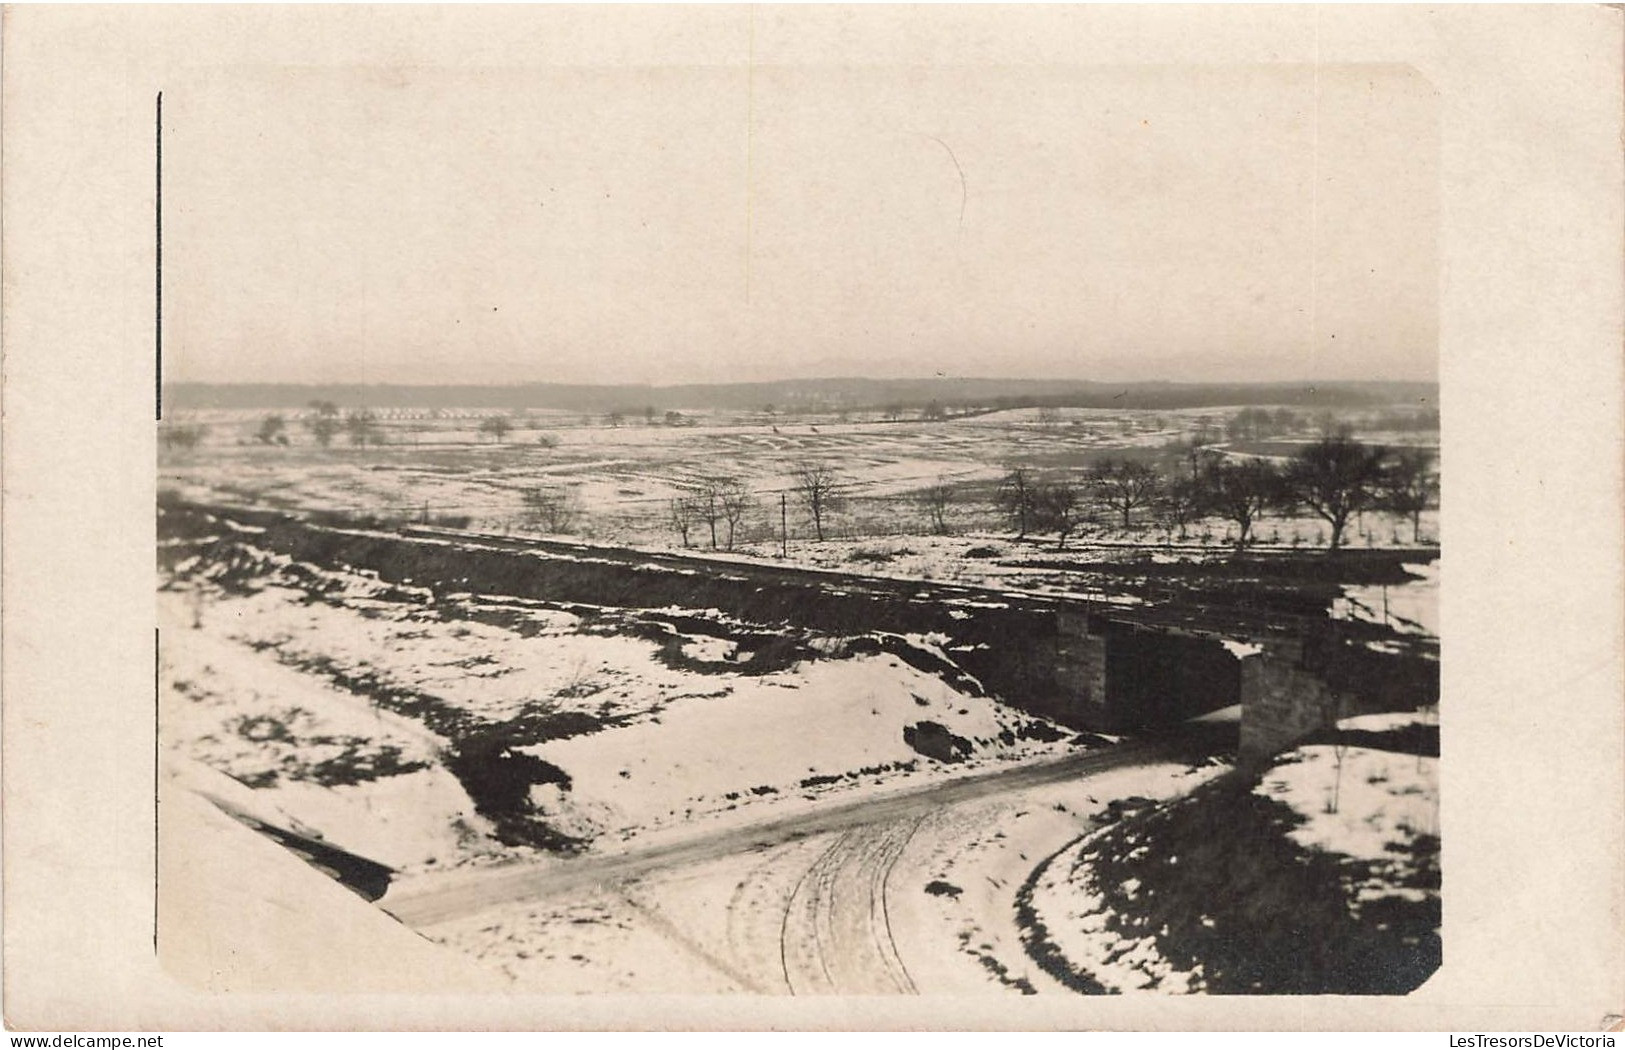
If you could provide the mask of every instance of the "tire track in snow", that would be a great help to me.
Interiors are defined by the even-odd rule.
[[[881,922],[875,929],[884,929],[884,939],[881,943],[883,956],[897,981],[899,989],[911,994],[918,994],[918,989],[899,955],[893,934],[887,897],[890,877],[897,862],[927,817],[922,815],[911,823],[907,833],[892,851],[879,875],[878,882],[872,889],[871,907],[878,903]]]
[[[735,965],[773,984],[772,994],[787,994],[791,991],[785,971],[783,943],[783,916],[789,900],[805,877],[807,858],[816,850],[823,851],[819,838],[795,841],[772,849],[739,880],[728,900],[726,925],[727,951]]]
[[[859,827],[840,836],[805,872],[785,906],[781,923],[781,957],[785,979],[793,994],[915,994],[917,990],[895,947],[885,897],[891,870],[924,818],[912,818]]]
[[[852,832],[837,835],[831,844],[803,873],[785,905],[780,927],[781,963],[785,980],[792,994],[827,994],[835,991],[835,981],[827,965],[824,947],[820,937],[821,927],[828,919],[827,913],[821,913],[819,903],[828,899],[829,888],[824,883],[839,866],[839,859]]]

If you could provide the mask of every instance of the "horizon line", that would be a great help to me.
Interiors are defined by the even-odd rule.
[[[1110,380],[1075,378],[1043,378],[993,375],[876,377],[850,374],[742,380],[698,380],[656,383],[541,380],[483,381],[456,381],[258,380],[162,379],[163,387],[188,386],[244,387],[261,386],[311,387],[426,388],[463,387],[491,389],[509,389],[519,387],[577,387],[663,389],[706,386],[752,386],[792,383],[860,382],[879,383],[954,382],[1084,384],[1104,387],[1157,385],[1190,387],[1207,386],[1320,386],[1398,384],[1440,385],[1437,378],[1394,378],[1390,377],[1313,379],[1231,379],[1197,380],[1144,378],[1129,380]]]

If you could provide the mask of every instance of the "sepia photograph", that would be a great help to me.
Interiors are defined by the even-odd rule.
[[[1207,993],[1407,994],[1440,967],[1437,101],[1426,81],[1401,66],[1056,69],[785,68],[506,71],[502,76],[231,70],[179,81],[154,102],[162,182],[163,379],[158,460],[161,872],[230,858],[213,901],[184,892],[160,917],[159,950],[176,971],[211,980],[216,912],[292,900],[318,925],[325,909],[367,911],[400,952],[528,991],[788,995]],[[746,47],[795,18],[741,10],[728,19]]]
[[[1512,599],[1440,601],[1445,588],[1496,586],[1478,551],[1501,542],[1483,448],[1528,430],[1461,363],[1460,124],[1444,15],[1425,70],[1374,27],[1431,15],[1320,10],[740,6],[313,12],[244,7],[196,38],[222,44],[133,74],[121,105],[146,283],[132,297],[150,484],[130,497],[150,524],[126,544],[154,579],[130,618],[129,777],[151,817],[120,832],[145,843],[152,975],[189,1000],[400,994],[711,1004],[860,997],[875,1010],[819,1026],[891,1027],[890,1002],[1050,1003],[1034,1027],[1106,1024],[1090,1003],[1351,997],[1448,1005],[1487,957],[1447,924],[1484,913],[1491,800],[1560,773],[1484,750],[1498,698],[1443,671],[1489,671]],[[1612,548],[1617,471],[1540,516],[1541,559]],[[1605,702],[1618,641],[1539,681]],[[1619,828],[1609,826],[1597,892],[1571,898],[1618,929]],[[1616,710],[1572,761],[1619,784]],[[22,797],[19,734],[9,721],[7,808]],[[1576,572],[1574,603],[1617,582]],[[1556,625],[1548,594],[1523,609]]]

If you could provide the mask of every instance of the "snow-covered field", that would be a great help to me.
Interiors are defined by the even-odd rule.
[[[467,843],[489,840],[489,828],[454,777],[436,762],[443,741],[411,721],[373,707],[353,694],[282,665],[233,640],[201,630],[167,633],[172,642],[162,648],[161,676],[168,689],[159,724],[167,747],[244,785],[270,811],[287,815],[294,830],[313,832],[343,848],[397,868],[451,861]]]
[[[825,639],[776,670],[746,672],[753,640],[687,629],[665,643],[624,629],[630,612],[443,594],[435,601],[364,574],[337,572],[262,554],[247,579],[187,557],[160,597],[163,740],[172,784],[224,810],[380,861],[411,878],[476,877],[498,862],[546,861],[545,854],[503,836],[505,815],[485,813],[455,759],[462,740],[495,731],[512,733],[507,755],[534,757],[564,775],[530,785],[520,803],[526,817],[609,855],[875,799],[1079,751],[1070,734],[983,696],[971,695],[883,650],[847,653],[840,639]],[[1084,829],[1120,794],[1164,795],[1194,773],[1184,764],[1153,761],[1072,781],[935,807],[603,885],[562,899],[504,906],[429,930],[433,938],[513,987],[547,992],[1026,991],[1053,986],[1023,953],[1011,909],[1014,892],[1032,863]],[[949,757],[930,757],[908,739],[933,724]],[[245,891],[255,901],[286,890],[279,884]],[[932,638],[894,640],[942,655]],[[169,843],[177,857],[197,843]]]
[[[537,992],[716,993],[1077,991],[1077,984],[1031,951],[1029,914],[1043,915],[1057,950],[1113,987],[1203,988],[1204,973],[1097,919],[1140,887],[1091,888],[1072,868],[1083,843],[1056,855],[1024,905],[1027,878],[1067,843],[1121,816],[1120,799],[1178,797],[1221,774],[1223,766],[1144,757],[1064,783],[1023,782],[997,794],[909,802],[976,776],[1026,771],[1074,755],[1113,749],[983,695],[956,668],[939,635],[835,635],[737,622],[700,602],[636,609],[457,593],[450,579],[433,588],[295,561],[256,547],[253,529],[221,523],[240,543],[173,539],[160,602],[161,737],[172,784],[234,812],[386,864],[406,882],[469,879],[626,857],[858,806],[875,817],[764,840],[729,853],[606,880],[564,896],[507,902],[425,931],[503,982]],[[217,416],[202,448],[164,453],[160,486],[201,499],[425,521],[498,533],[524,530],[524,492],[539,485],[570,491],[578,512],[570,534],[655,553],[681,546],[668,524],[669,502],[725,472],[746,482],[755,500],[726,559],[1073,595],[1128,606],[1166,598],[1190,565],[1228,563],[1226,525],[1199,521],[1186,538],[1098,525],[1057,551],[1053,538],[1012,540],[988,498],[1009,463],[1074,471],[1109,453],[1152,457],[1218,414],[1015,410],[945,421],[703,419],[683,427],[536,417],[501,443],[480,440],[479,415],[387,419],[384,447],[254,444],[255,415]],[[1297,815],[1290,846],[1398,871],[1392,842],[1429,835],[1430,765],[1378,752],[1303,749],[1258,788],[1257,801]],[[1332,614],[1436,633],[1437,568],[1419,561],[1419,584],[1342,588]],[[815,541],[790,487],[795,466],[824,459],[839,465],[845,498],[826,541]],[[947,535],[932,535],[919,491],[942,480],[958,486]],[[1254,535],[1282,550],[1315,542],[1316,522],[1264,520]],[[1405,546],[1384,519],[1355,527],[1351,546]],[[1337,813],[1325,813],[1325,778],[1341,768]],[[1332,602],[1340,586],[1311,580],[1310,600]],[[778,537],[782,493],[790,537]]]
[[[577,512],[563,531],[596,541],[677,548],[682,542],[670,521],[670,502],[723,475],[742,481],[752,497],[738,528],[738,549],[768,558],[777,554],[784,524],[790,541],[812,538],[813,529],[794,490],[794,471],[807,463],[827,463],[837,471],[840,499],[832,504],[825,530],[845,558],[873,538],[932,535],[932,522],[920,494],[931,485],[948,484],[955,490],[944,516],[951,534],[986,538],[1007,527],[991,500],[998,477],[1017,464],[1043,475],[1077,474],[1106,456],[1133,456],[1177,470],[1182,454],[1172,443],[1209,432],[1219,450],[1226,409],[1159,412],[1070,409],[1013,409],[938,421],[885,420],[874,414],[772,420],[755,413],[697,416],[676,427],[631,420],[619,426],[560,414],[532,413],[500,444],[478,433],[478,412],[441,412],[434,418],[383,420],[384,445],[349,446],[342,433],[329,448],[314,446],[295,421],[289,425],[292,445],[261,444],[253,437],[264,413],[200,413],[194,420],[210,428],[201,446],[189,451],[165,453],[160,482],[188,496],[409,520],[452,520],[491,531],[540,531],[545,527],[528,518],[523,493],[538,486],[570,494]],[[1126,533],[1107,520],[1084,527],[1073,542],[1196,543],[1221,548],[1233,542],[1234,526],[1211,518],[1193,523],[1183,538],[1141,522]],[[1254,527],[1254,541],[1262,545],[1313,547],[1327,542],[1327,526],[1316,517],[1264,517]],[[1411,545],[1411,526],[1374,513],[1351,523],[1346,546],[1386,548]],[[1369,434],[1401,444],[1436,443],[1435,432]],[[1423,514],[1421,538],[1438,540],[1436,515]],[[710,543],[703,523],[693,530],[691,542]],[[951,562],[939,562],[930,571],[951,572]]]

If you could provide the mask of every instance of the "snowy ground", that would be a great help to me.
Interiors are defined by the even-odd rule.
[[[229,816],[219,802],[273,821],[285,818],[249,789],[181,762],[165,761],[161,785],[157,942],[158,960],[170,977],[212,995],[293,992],[317,994],[443,992],[499,994],[511,986],[501,971],[431,941],[405,927],[279,845]]]
[[[1345,586],[1343,597],[1332,604],[1331,615],[1336,618],[1384,624],[1405,633],[1439,636],[1438,610],[1439,606],[1440,565],[1436,560],[1405,565],[1406,571],[1419,578],[1414,582],[1396,586]]]
[[[783,793],[807,792],[854,770],[876,770],[865,782],[932,763],[904,742],[903,727],[928,719],[1006,759],[1057,752],[1057,745],[1000,746],[997,736],[1026,718],[983,698],[967,696],[890,656],[868,656],[833,662],[817,662],[783,674],[726,681],[727,696],[671,706],[649,720],[536,746],[535,753],[573,773],[575,802],[612,813],[615,828],[642,828],[693,817],[695,807],[723,799],[730,805]]]
[[[163,648],[160,675],[169,688],[159,724],[165,746],[223,774],[253,794],[268,810],[287,814],[295,829],[314,832],[339,846],[397,868],[452,861],[470,844],[489,840],[489,828],[454,777],[436,763],[443,742],[411,721],[372,707],[354,695],[286,667],[245,646],[198,629]]]
[[[1156,761],[1071,781],[950,805],[599,887],[564,901],[511,905],[427,929],[431,937],[500,969],[523,989],[565,992],[606,990],[683,994],[738,992],[761,994],[997,994],[1067,993],[1024,953],[1016,920],[1015,893],[1036,862],[1101,819],[1109,801],[1128,796],[1162,797],[1200,782],[1221,769]]]
[[[886,653],[843,656],[839,643],[771,673],[743,674],[744,648],[731,636],[686,632],[676,648],[700,670],[663,663],[655,640],[604,632],[591,611],[454,596],[434,603],[369,578],[266,558],[253,585],[216,586],[198,563],[182,562],[193,573],[160,594],[162,727],[177,785],[230,811],[328,843],[421,877],[453,868],[468,873],[538,855],[506,842],[447,764],[458,734],[476,727],[521,727],[562,717],[595,719],[591,730],[514,743],[516,753],[536,756],[567,774],[570,785],[536,784],[527,800],[538,820],[589,839],[588,856],[692,838],[1007,768],[1073,751],[1069,735],[984,697],[970,696]],[[1059,990],[1021,951],[1013,895],[1036,861],[1085,829],[1119,796],[1162,796],[1216,769],[1155,761],[1071,781],[941,806],[592,888],[563,900],[511,905],[427,930],[434,939],[520,989],[545,992],[758,993]],[[930,759],[905,742],[905,728],[934,722],[967,748],[961,762]]]
[[[1419,836],[1438,836],[1438,759],[1360,747],[1319,744],[1297,748],[1277,761],[1254,790],[1262,796],[1285,803],[1303,820],[1288,836],[1305,848],[1332,852],[1394,868],[1392,880],[1360,889],[1360,895],[1404,892],[1388,885],[1406,882],[1413,864],[1409,845]],[[1429,718],[1425,715],[1401,713],[1353,718],[1339,723],[1341,729],[1394,730]]]
[[[222,778],[179,776],[193,790],[420,878],[461,877],[552,861],[561,849],[589,858],[727,832],[856,802],[879,807],[899,792],[1042,762],[1079,750],[1071,734],[917,668],[888,650],[790,631],[774,637],[703,608],[641,611],[447,594],[259,553],[231,570],[183,559],[161,599],[161,739],[179,769],[195,762]],[[1017,895],[1036,865],[1116,812],[1117,799],[1179,795],[1221,770],[1160,761],[917,811],[885,810],[872,821],[597,886],[569,897],[508,905],[432,928],[431,936],[527,990],[546,992],[1015,992],[1076,990],[1028,953]],[[789,462],[834,454],[872,507],[916,508],[910,492],[939,478],[984,485],[1011,456],[1080,463],[1102,449],[1156,449],[1187,425],[1082,413],[1043,419],[1018,411],[946,424],[852,424],[556,427],[559,443],[472,444],[473,431],[418,429],[414,443],[354,451],[219,444],[165,461],[165,484],[198,495],[375,513],[386,508],[459,515],[495,531],[510,527],[524,487],[549,480],[575,488],[592,534],[658,549],[676,545],[662,524],[665,504],[725,463],[760,484],[758,514],[774,513]],[[1064,552],[974,529],[991,524],[963,508],[956,536],[874,535],[788,543],[790,563],[838,570],[1072,593],[1110,602],[1140,599],[1093,588],[1068,562],[1107,563],[1141,556],[1140,537],[1104,531]],[[1360,778],[1336,816],[1351,818],[1392,783],[1396,800],[1364,831],[1306,817],[1292,844],[1321,853],[1363,833],[1361,861],[1383,864],[1368,840],[1426,817],[1403,772],[1346,751],[1343,773]],[[1266,801],[1306,814],[1328,759],[1306,749]],[[1414,593],[1390,586],[1386,614],[1430,632],[1438,577],[1429,567]],[[1224,528],[1211,523],[1186,545],[1159,549],[1161,562],[1216,557]],[[1371,620],[1372,589],[1345,588],[1338,614]],[[734,557],[774,559],[777,548],[757,531]],[[1077,888],[1064,880],[1039,885],[1033,904]],[[1065,950],[1085,953],[1100,940],[1086,929]],[[1142,944],[1118,959],[1157,965]],[[933,650],[929,637],[888,641]],[[1291,543],[1266,523],[1265,541]],[[1163,987],[1181,986],[1170,964]],[[1389,545],[1365,532],[1354,542]]]
[[[888,653],[849,653],[841,638],[816,639],[766,672],[750,666],[751,653],[714,613],[719,632],[624,633],[630,612],[451,596],[434,603],[360,575],[334,573],[266,556],[253,585],[221,589],[199,578],[160,594],[164,740],[176,751],[234,777],[335,844],[406,871],[518,856],[527,848],[513,828],[534,825],[588,846],[712,822],[722,827],[769,812],[793,812],[881,784],[916,784],[1067,752],[1072,734],[985,697],[970,695]],[[543,771],[517,790],[472,782],[456,758],[473,741],[495,741],[473,765]],[[928,756],[907,739],[931,727],[956,750],[950,760]],[[495,797],[512,812],[494,812]],[[705,611],[686,610],[688,624]]]

